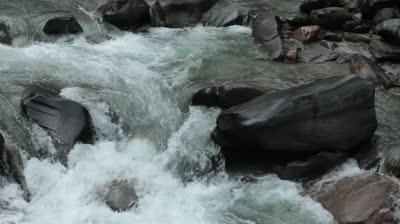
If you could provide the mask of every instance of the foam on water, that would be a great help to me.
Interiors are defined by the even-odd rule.
[[[81,36],[71,42],[65,42],[65,37],[53,43],[34,43],[28,46],[17,48],[0,46],[0,54],[8,57],[0,57],[0,74],[12,74],[12,78],[1,76],[1,81],[10,82],[10,96],[22,85],[46,87],[53,87],[60,90],[62,96],[80,102],[88,108],[92,116],[98,140],[95,145],[76,145],[69,155],[68,169],[48,158],[31,158],[25,162],[25,173],[33,198],[29,204],[23,202],[17,184],[7,185],[0,190],[0,201],[7,201],[10,206],[0,207],[0,223],[49,224],[58,223],[73,224],[123,224],[127,223],[150,224],[241,224],[248,223],[261,224],[265,223],[278,224],[329,224],[333,222],[332,216],[318,204],[300,194],[301,189],[294,183],[280,180],[273,176],[267,176],[251,182],[245,182],[229,177],[223,170],[224,165],[218,149],[210,140],[209,136],[214,126],[219,110],[199,107],[188,107],[188,96],[182,97],[182,93],[193,85],[214,79],[231,80],[242,75],[237,73],[216,77],[213,72],[222,70],[233,71],[239,69],[248,70],[247,60],[255,55],[249,28],[235,27],[223,29],[198,27],[191,29],[152,29],[149,34],[112,34],[114,39],[99,45],[90,45]],[[139,206],[124,213],[117,213],[108,208],[98,196],[98,190],[108,182],[117,178],[132,180],[136,184]],[[31,137],[42,148],[51,148],[51,141],[44,131],[33,125]]]

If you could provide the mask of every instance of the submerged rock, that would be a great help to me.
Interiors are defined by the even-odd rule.
[[[396,8],[386,8],[379,10],[376,14],[373,19],[373,23],[376,25],[384,21],[395,18],[399,18],[400,16],[400,10]]]
[[[246,103],[229,109],[222,112],[217,119],[217,126],[212,136],[213,140],[222,147],[233,148],[243,154],[251,153],[250,148],[255,151],[297,153],[317,153],[323,151],[342,151],[347,152],[355,150],[363,143],[370,141],[377,127],[377,120],[375,110],[374,87],[362,78],[352,75],[329,78],[289,89],[266,94]]]
[[[121,29],[126,30],[134,30],[138,29],[143,26],[150,25],[151,23],[150,8],[146,1],[142,0],[111,0],[106,3],[97,9],[105,21]]]
[[[126,211],[135,206],[137,206],[139,198],[138,197],[135,189],[132,183],[127,180],[113,180],[111,183],[107,184],[104,188],[100,193],[105,203],[114,211],[121,212]]]
[[[31,196],[26,181],[23,171],[23,162],[19,150],[10,146],[5,145],[4,137],[0,134],[0,175],[6,177],[6,178],[19,184],[24,193],[23,195],[25,200],[29,202]]]
[[[383,37],[386,40],[392,43],[400,45],[400,19],[392,19],[379,23],[376,27],[377,34]]]
[[[12,38],[10,32],[10,30],[9,26],[4,23],[1,23],[0,21],[0,44],[11,45],[12,45]]]
[[[329,7],[327,8],[326,8],[315,10],[311,12],[311,18],[314,24],[318,25],[324,28],[331,29],[338,29],[342,27],[345,22],[352,20],[352,16],[350,12],[346,9],[338,7]]]
[[[192,100],[192,105],[199,105],[211,107],[216,106],[225,109],[242,104],[251,100],[259,96],[268,92],[266,88],[248,83],[227,83],[221,86],[216,86],[204,88],[198,91],[193,95]]]
[[[346,177],[334,183],[317,184],[310,190],[312,197],[334,216],[335,220],[340,223],[352,224],[393,223],[398,223],[395,217],[395,210],[397,209],[394,204],[393,198],[399,193],[399,184],[387,177],[382,175],[359,175],[361,176]]]
[[[94,132],[92,128],[91,117],[88,110],[77,102],[59,97],[59,96],[46,95],[37,93],[33,93],[24,99],[22,106],[26,115],[34,122],[46,130],[47,130],[53,139],[57,150],[56,157],[65,165],[67,165],[68,154],[75,144],[76,142],[80,142],[88,144],[93,144],[94,138]]]
[[[400,46],[381,41],[377,39],[373,39],[370,44],[371,48],[371,52],[373,56],[376,60],[383,61],[400,61]]]
[[[75,34],[83,32],[82,28],[78,22],[74,17],[56,17],[58,18],[54,18],[47,21],[43,29],[43,32],[48,35],[52,35],[71,34]]]
[[[93,35],[89,35],[85,37],[86,41],[89,43],[94,44],[98,44],[111,40],[112,38],[111,36],[104,34],[95,34]]]
[[[261,44],[261,48],[266,51],[270,59],[277,60],[281,59],[284,55],[284,50],[282,40],[279,33],[279,26],[276,18],[272,16],[268,12],[264,12],[259,14],[252,24],[252,36],[255,40]]]
[[[362,55],[358,54],[356,54],[351,58],[350,63],[350,69],[351,73],[359,76],[367,80],[373,84],[375,86],[383,85],[386,88],[393,86],[393,82],[386,75],[384,70],[372,60]]]
[[[337,0],[305,0],[300,7],[300,9],[302,12],[309,13],[314,10],[315,10],[328,7],[337,6],[339,4]]]
[[[297,161],[288,163],[287,165],[281,168],[277,171],[277,175],[282,179],[287,180],[297,180],[307,178],[317,178],[336,166],[344,162],[348,158],[347,154],[339,152],[337,153],[325,152],[321,152],[316,155],[312,156],[305,161]]]

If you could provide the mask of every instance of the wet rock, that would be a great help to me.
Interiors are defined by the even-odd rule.
[[[105,186],[103,191],[99,193],[103,198],[104,202],[114,211],[121,212],[126,211],[135,206],[136,207],[139,199],[134,188],[132,183],[127,180],[113,180],[112,182]]]
[[[400,143],[399,141],[395,141],[389,145],[386,145],[385,149],[380,151],[383,158],[383,162],[381,171],[389,175],[392,175],[398,178],[400,178],[400,151]]]
[[[377,125],[374,102],[374,87],[365,80],[357,76],[339,76],[316,81],[306,85],[266,94],[244,104],[231,108],[222,112],[217,119],[217,126],[212,137],[215,142],[223,147],[230,147],[234,146],[242,153],[251,153],[245,149],[261,150],[268,152],[305,153],[317,153],[321,151],[349,151],[356,150],[361,143],[370,141],[376,129]]]
[[[301,48],[295,47],[291,47],[286,50],[284,61],[285,63],[289,63],[293,64],[294,63],[298,63],[299,61],[299,53],[301,50]]]
[[[334,183],[329,182],[322,185],[318,184],[312,190],[312,197],[334,216],[335,220],[340,223],[353,224],[391,223],[398,223],[394,216],[396,208],[393,202],[393,196],[399,194],[399,185],[388,177],[375,174],[377,175],[363,175],[350,177],[346,177]]]
[[[312,23],[311,16],[309,14],[303,13],[301,13],[297,15],[288,19],[288,23],[293,27],[307,26],[312,25],[313,21]]]
[[[361,4],[361,1],[363,0],[338,0],[338,4],[343,7],[349,10],[358,10],[360,8]]]
[[[343,41],[343,35],[342,33],[332,32],[328,32],[330,31],[323,33],[323,39],[329,41],[335,42],[339,42]]]
[[[352,20],[352,16],[348,10],[343,8],[337,7],[327,7],[329,8],[318,9],[320,10],[315,10],[311,12],[311,16],[313,23],[327,29],[340,29],[343,25],[346,22]]]
[[[381,41],[382,40],[375,39],[373,40],[372,40],[370,44],[371,48],[371,52],[373,56],[376,60],[383,61],[400,61],[400,46]]]
[[[91,118],[88,110],[77,102],[59,97],[59,96],[48,95],[36,93],[31,93],[23,101],[22,106],[25,113],[31,120],[47,131],[52,138],[57,149],[56,156],[64,165],[67,165],[68,154],[75,144],[77,142],[92,144],[94,140],[94,135],[92,127]]]
[[[300,61],[305,62],[321,63],[329,61],[333,61],[337,59],[338,56],[339,55],[330,48],[327,48],[320,43],[316,42],[317,43],[312,43],[305,45],[301,52],[299,53],[299,57]]]
[[[201,22],[203,17],[208,10],[218,1],[216,0],[158,0],[159,4],[159,10],[158,14],[162,14],[162,19],[164,26],[177,28],[191,26],[195,25]],[[152,0],[147,0],[150,6],[154,5]]]
[[[43,29],[43,32],[48,35],[54,35],[71,34],[75,34],[83,32],[82,28],[78,22],[74,17],[56,17],[58,18],[54,18],[47,21]]]
[[[9,145],[5,145],[4,137],[0,134],[0,175],[5,177],[9,180],[15,182],[20,185],[21,188],[24,192],[23,196],[25,200],[29,202],[31,197],[26,181],[23,171],[23,162],[19,150]]]
[[[351,32],[358,26],[361,25],[361,21],[351,20],[346,22],[345,22],[342,27],[344,31]]]
[[[12,38],[10,32],[10,30],[9,26],[4,23],[1,23],[0,21],[0,44],[11,45],[12,45]]]
[[[380,9],[387,8],[391,8],[395,6],[400,6],[398,0],[365,0],[362,5],[361,8],[362,13],[364,18],[372,18]]]
[[[375,28],[378,35],[382,36],[386,41],[396,44],[400,45],[400,19],[392,19],[379,23]]]
[[[395,18],[399,18],[400,16],[400,10],[397,8],[386,8],[379,10],[376,14],[373,19],[373,24],[377,25],[378,24],[386,20],[387,20]]]
[[[108,41],[112,39],[112,37],[106,34],[95,34],[93,35],[89,35],[85,37],[86,41],[89,43],[94,44],[98,44]]]
[[[111,0],[106,3],[98,8],[97,10],[105,21],[121,29],[125,30],[129,30],[133,31],[147,25],[151,24],[150,8],[148,4],[143,0]]]
[[[310,13],[311,11],[323,8],[335,6],[339,6],[337,5],[339,4],[337,0],[306,0],[301,4],[300,9],[301,11],[306,13]]]
[[[393,82],[387,77],[384,70],[372,60],[362,55],[358,54],[356,54],[351,58],[350,63],[350,68],[351,74],[354,74],[359,76],[367,80],[373,84],[375,86],[383,85],[386,88],[393,86]]]
[[[358,34],[349,32],[345,32],[343,36],[344,38],[344,40],[351,42],[362,42],[369,43],[373,38],[374,37],[370,34]]]
[[[320,39],[320,35],[321,29],[319,26],[313,25],[315,26],[304,26],[297,29],[293,32],[293,38],[301,42],[306,43],[316,41]]]
[[[192,102],[193,105],[199,105],[211,107],[216,106],[225,109],[242,104],[251,100],[259,96],[268,92],[266,88],[252,84],[248,83],[227,83],[221,86],[208,87],[200,90],[193,95]]]
[[[309,179],[317,178],[336,166],[344,162],[348,156],[347,154],[341,153],[321,152],[305,161],[298,161],[292,162],[277,171],[277,175],[282,179],[287,180],[298,180],[306,178]]]
[[[255,40],[260,43],[262,48],[267,52],[270,59],[278,60],[284,56],[284,52],[282,40],[279,33],[279,26],[276,18],[272,16],[267,12],[262,12],[254,21],[252,25],[252,35]]]

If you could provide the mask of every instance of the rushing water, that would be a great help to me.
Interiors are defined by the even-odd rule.
[[[16,38],[14,47],[0,45],[0,125],[8,143],[17,145],[22,149],[25,159],[25,173],[33,198],[29,204],[23,201],[19,187],[14,184],[7,184],[0,188],[0,223],[51,224],[55,223],[76,224],[122,224],[127,223],[152,224],[329,224],[333,222],[332,216],[317,203],[306,197],[300,195],[301,187],[295,183],[283,181],[272,175],[252,178],[230,177],[224,170],[224,164],[219,155],[219,149],[210,140],[209,135],[214,126],[219,110],[190,106],[190,98],[194,91],[209,84],[243,80],[260,83],[271,89],[280,89],[304,83],[317,78],[347,73],[347,66],[330,63],[309,65],[285,65],[265,60],[262,53],[252,41],[249,28],[237,26],[228,28],[212,28],[198,27],[187,29],[175,29],[155,28],[144,34],[125,33],[109,29],[97,23],[98,19],[91,13],[102,1],[83,1],[78,4],[62,1],[57,5],[51,1],[0,0],[0,12],[12,26],[13,34]],[[56,92],[60,91],[62,96],[80,102],[90,110],[98,139],[95,145],[76,145],[70,154],[68,169],[49,159],[54,150],[49,136],[40,128],[23,118],[19,104],[24,94],[38,88]],[[114,213],[99,199],[98,190],[106,183],[118,177],[134,181],[140,198],[139,206],[124,213]],[[72,11],[83,25],[85,31],[82,35],[48,39],[39,33],[44,20],[54,14],[61,15]],[[114,39],[98,45],[87,44],[84,35],[107,32]],[[383,119],[385,134],[397,121],[389,116]],[[385,101],[393,102],[398,100],[382,92]],[[385,103],[379,102],[379,110],[386,111]]]

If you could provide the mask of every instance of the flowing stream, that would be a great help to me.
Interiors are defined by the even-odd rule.
[[[113,30],[97,23],[98,19],[90,13],[104,1],[97,0],[79,2],[48,0],[0,0],[0,18],[9,21],[15,41],[13,47],[0,45],[0,126],[9,144],[14,144],[21,148],[25,161],[25,174],[33,197],[29,204],[22,199],[22,192],[16,184],[4,183],[0,190],[0,224],[45,224],[129,224],[329,224],[333,222],[332,216],[317,203],[300,194],[301,188],[299,184],[281,180],[273,175],[253,177],[227,174],[224,169],[224,162],[219,153],[219,148],[212,143],[209,137],[220,110],[189,106],[192,93],[204,86],[231,81],[249,81],[258,83],[272,89],[281,89],[305,83],[318,78],[348,73],[348,66],[333,63],[289,65],[267,61],[251,37],[251,31],[248,27],[235,26],[227,28],[196,27],[185,29],[154,28],[143,34],[135,34]],[[24,118],[20,108],[20,100],[28,91],[43,89],[54,92],[85,105],[91,113],[98,140],[95,145],[76,145],[69,156],[68,169],[49,159],[55,150],[50,138],[42,129]],[[123,213],[112,212],[98,196],[99,189],[108,182],[117,178],[134,180],[140,200],[138,207]],[[67,13],[76,15],[84,30],[84,34],[53,39],[43,36],[40,31],[47,17]],[[95,33],[108,33],[114,39],[98,45],[87,44],[84,36]],[[378,111],[399,110],[383,105],[399,105],[399,97],[382,93],[383,101],[378,102]],[[385,115],[381,132],[388,132],[400,121]]]

